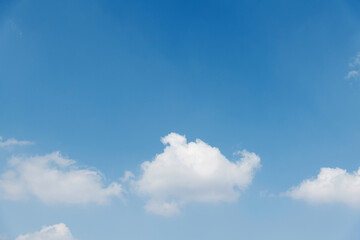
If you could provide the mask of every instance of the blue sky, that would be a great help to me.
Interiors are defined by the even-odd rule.
[[[360,44],[360,4],[356,1],[97,1],[8,1],[0,1],[0,137],[0,239],[19,239],[18,236],[39,231],[45,226],[55,226],[70,231],[75,239],[248,239],[360,239],[360,202],[359,179],[355,172],[360,166],[360,90],[358,77]],[[58,181],[44,190],[37,186],[33,191],[21,171],[27,162],[43,173],[57,170]],[[199,174],[213,163],[226,172],[246,157],[235,153],[245,149],[252,154],[252,171],[239,170],[233,175],[211,175],[198,184]],[[70,177],[81,174],[84,182],[96,187],[81,201],[56,190],[53,196],[48,195],[66,178],[70,188],[75,185]],[[320,196],[320,168],[347,170],[348,175],[341,172],[332,191]],[[20,177],[16,178],[26,190],[14,200],[9,198],[4,187],[7,182],[4,174],[10,171],[16,171]],[[164,214],[144,208],[150,201],[156,204],[170,197],[179,207],[177,214]],[[195,149],[189,154],[172,139],[162,144],[161,139],[171,133],[185,136]],[[194,175],[174,171],[188,161],[199,161],[200,170]],[[154,176],[167,186],[156,191],[149,187],[155,179],[146,176]],[[154,170],[178,177],[179,181],[167,181],[164,175],[155,175]],[[64,163],[71,158],[70,167],[63,170],[55,158]],[[102,192],[113,183],[122,189]],[[125,181],[121,180],[127,170],[134,176]],[[140,166],[147,161],[155,168],[144,169]],[[251,180],[247,184],[237,176],[248,176]],[[216,201],[207,197],[209,192],[219,197]],[[19,159],[20,165],[11,165],[11,159]],[[193,186],[198,195],[190,191],[188,186]],[[48,162],[44,165],[37,165],[41,159]],[[88,178],[82,170],[97,178]],[[39,182],[47,182],[40,173]],[[310,185],[300,185],[307,178]],[[255,155],[261,159],[258,165],[255,161]],[[212,147],[219,148],[219,156]],[[299,187],[290,194],[292,187]]]

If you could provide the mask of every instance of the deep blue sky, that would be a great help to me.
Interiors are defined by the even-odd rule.
[[[29,140],[37,144],[0,152],[2,169],[11,154],[43,154],[58,150],[75,160],[82,166],[92,166],[104,173],[109,181],[116,181],[127,170],[138,173],[142,162],[150,160],[164,148],[159,139],[171,132],[185,134],[190,141],[199,138],[218,149],[231,160],[233,152],[244,148],[260,155],[262,166],[250,187],[237,202],[226,204],[191,204],[185,207],[180,216],[165,218],[145,213],[142,199],[129,194],[124,201],[118,199],[107,206],[46,206],[35,200],[22,202],[0,201],[0,232],[13,238],[22,233],[37,231],[42,226],[64,221],[78,239],[272,239],[359,239],[360,211],[337,205],[314,206],[277,196],[305,179],[316,175],[321,167],[339,167],[353,171],[359,167],[360,151],[360,89],[357,83],[344,80],[351,61],[360,50],[360,4],[356,1],[98,1],[39,1],[20,0],[16,1],[0,1],[0,135],[4,137]],[[274,193],[276,197],[260,196],[263,191]]]

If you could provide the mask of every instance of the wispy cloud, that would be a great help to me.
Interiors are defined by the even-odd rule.
[[[20,146],[29,145],[34,143],[30,141],[18,140],[14,138],[10,138],[6,140],[4,140],[0,135],[0,148],[8,147],[17,145]]]
[[[7,24],[10,30],[14,33],[20,38],[24,37],[23,36],[23,33],[19,26],[18,25],[15,21],[11,19],[11,20],[8,21]]]
[[[348,72],[345,77],[346,80],[359,80],[360,78],[360,53],[358,53],[354,59],[349,63],[350,70]]]
[[[359,71],[355,70],[351,70],[353,71],[349,71],[345,78],[346,79],[358,79],[359,77]]]
[[[263,190],[265,191],[261,191],[259,194],[261,198],[273,198],[277,196],[276,194],[269,192],[269,190]]]

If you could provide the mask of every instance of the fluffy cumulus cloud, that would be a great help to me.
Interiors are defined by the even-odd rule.
[[[70,231],[66,225],[62,223],[54,225],[43,227],[40,231],[23,235],[18,236],[15,240],[75,240]]]
[[[163,153],[157,155],[152,162],[147,161],[142,164],[142,174],[137,180],[133,181],[133,186],[140,195],[147,196],[149,199],[145,207],[146,210],[153,213],[166,216],[177,214],[181,205],[191,202],[209,203],[228,202],[236,201],[239,197],[241,191],[246,189],[252,181],[255,170],[260,167],[260,159],[255,153],[251,153],[244,150],[238,153],[240,159],[236,161],[229,161],[219,150],[198,139],[194,142],[187,142],[186,137],[175,133],[171,133],[161,140],[166,146]]]
[[[312,203],[343,203],[350,206],[355,207],[360,207],[360,168],[357,172],[350,173],[343,169],[337,168],[322,168],[320,172],[316,178],[304,180],[300,185],[289,190],[286,195],[294,199],[303,200]]]
[[[0,176],[0,197],[12,200],[20,200],[32,196],[36,197],[43,202],[50,204],[57,203],[79,204],[92,203],[96,203],[100,204],[107,203],[111,197],[120,197],[122,192],[121,184],[114,182],[107,186],[104,186],[104,178],[101,173],[95,170],[87,169],[82,169],[76,166],[75,161],[64,157],[59,152],[55,152],[47,155],[29,157],[17,156],[12,157],[9,161],[8,170]]]
[[[3,148],[17,145],[21,146],[26,145],[33,144],[33,143],[29,141],[17,140],[15,138],[11,138],[6,140],[2,140],[4,139],[0,136],[0,148]]]

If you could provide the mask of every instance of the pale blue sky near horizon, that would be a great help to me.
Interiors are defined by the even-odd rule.
[[[0,171],[6,169],[7,159],[14,155],[41,155],[57,151],[77,161],[80,166],[96,168],[106,176],[106,182],[118,181],[127,170],[138,176],[142,162],[151,160],[165,148],[159,139],[172,132],[185,135],[190,142],[198,138],[219,149],[228,159],[233,160],[233,152],[244,149],[260,155],[262,168],[257,171],[251,184],[236,202],[212,204],[191,203],[183,207],[179,216],[163,217],[147,213],[144,209],[144,199],[129,192],[121,199],[114,199],[107,205],[86,204],[82,207],[64,204],[46,205],[33,198],[22,201],[0,200],[0,234],[15,239],[18,235],[38,231],[43,226],[65,222],[76,239],[248,239],[360,239],[360,210],[340,204],[309,204],[280,195],[304,180],[316,176],[322,167],[341,168],[356,172],[360,165],[360,89],[358,80],[344,79],[351,69],[349,65],[360,51],[360,3],[356,1],[186,1],[86,1],[0,0],[0,135],[5,139],[13,138],[31,141],[36,144],[0,149]]]

